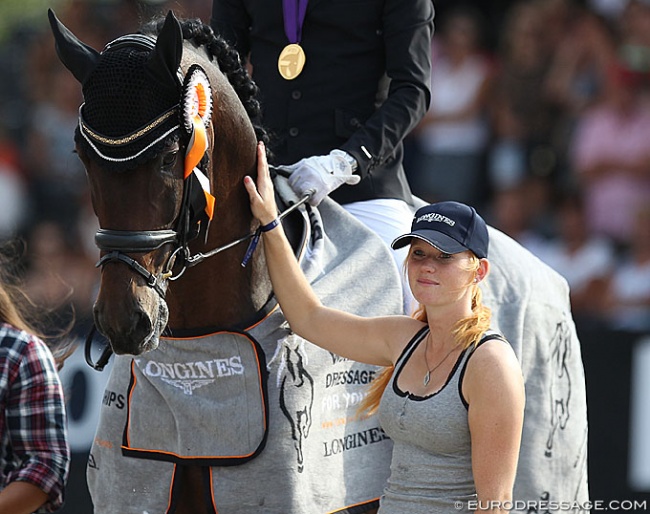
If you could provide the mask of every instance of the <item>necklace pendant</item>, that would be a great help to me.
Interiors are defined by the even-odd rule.
[[[426,387],[430,381],[430,371],[427,371],[427,372],[424,377],[423,381],[423,385]]]

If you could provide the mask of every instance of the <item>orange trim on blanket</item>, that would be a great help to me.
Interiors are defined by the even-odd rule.
[[[252,325],[242,330],[242,332],[226,331],[222,331],[220,330],[206,334],[202,335],[187,337],[174,337],[170,336],[162,337],[160,339],[173,341],[194,340],[210,337],[222,333],[229,333],[233,334],[246,335],[245,332],[249,331],[258,326],[264,321],[270,317],[279,307],[278,305],[275,305],[263,318]]]
[[[173,486],[175,482],[178,465],[174,463],[173,468],[172,478],[169,485],[168,506],[166,509],[165,514],[169,514],[171,507],[172,509],[173,501]]]
[[[346,506],[340,509],[334,510],[336,511],[329,511],[325,514],[335,514],[341,512],[342,512],[353,507],[361,506],[364,505],[377,501],[379,501],[379,498],[376,498]]]
[[[128,403],[129,407],[130,407],[133,393],[137,384],[137,377],[135,376],[134,369],[135,361],[136,360],[132,359],[131,366],[131,376],[134,381],[133,385],[130,389],[128,399]],[[129,434],[130,430],[131,414],[131,410],[130,408],[127,411],[127,421],[125,437],[126,438],[126,442],[130,447],[130,441]],[[123,448],[126,446],[122,445],[120,446]]]
[[[215,513],[218,514],[219,512],[216,505],[216,500],[214,490],[214,486],[213,467],[209,467],[209,474],[210,496],[213,508]]]

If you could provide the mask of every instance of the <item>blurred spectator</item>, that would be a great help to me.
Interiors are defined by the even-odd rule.
[[[434,38],[432,69],[432,98],[429,110],[415,131],[416,147],[419,151],[409,176],[414,192],[427,201],[454,200],[475,205],[481,201],[484,182],[484,157],[489,131],[486,116],[486,96],[491,65],[482,48],[481,39],[484,22],[478,11],[464,4],[447,12],[441,23],[439,38]]]
[[[567,158],[569,152],[568,143],[575,128],[576,121],[585,109],[600,101],[606,90],[608,72],[616,57],[616,48],[617,44],[613,28],[603,18],[581,6],[575,5],[572,10],[572,18],[562,38],[556,46],[551,65],[544,86],[544,92],[547,97],[558,109],[558,114],[555,124],[552,141],[557,157],[557,176],[555,182],[558,187],[569,188],[574,187],[570,163]]]
[[[91,319],[95,293],[95,285],[99,275],[92,262],[81,249],[71,248],[68,241],[76,235],[69,233],[70,229],[56,222],[42,220],[34,225],[28,236],[26,252],[27,257],[24,284],[25,291],[34,303],[48,310],[58,317],[57,322],[64,327],[74,318],[78,324]]]
[[[539,219],[534,200],[535,185],[529,180],[524,180],[510,187],[498,189],[492,198],[488,212],[487,221],[496,228],[500,230],[518,242],[534,254],[537,255],[541,252],[541,248],[545,246],[544,238],[538,224]]]
[[[587,0],[586,3],[590,11],[598,14],[611,21],[618,21],[629,0]]]
[[[607,311],[606,316],[612,329],[650,333],[650,204],[646,204],[637,211],[634,226],[634,230],[631,240],[631,246],[625,255],[622,263],[615,269],[610,282],[607,295]]]
[[[641,206],[650,203],[650,146],[647,141],[650,130],[650,106],[644,94],[642,75],[629,69],[621,63],[612,66],[605,99],[581,115],[573,142],[573,160],[578,182],[584,191],[588,228],[593,234],[606,235],[622,245],[630,243],[634,224],[634,215]]]
[[[623,11],[619,22],[621,35],[620,50],[621,59],[625,62],[628,68],[637,72],[644,73],[650,72],[650,4],[645,0],[629,0],[626,5]]]
[[[572,10],[573,16],[569,28],[556,47],[545,84],[545,94],[564,111],[573,114],[577,114],[598,100],[605,90],[608,70],[616,57],[616,40],[613,28],[603,19],[589,10],[577,6]]]
[[[546,16],[548,12],[545,2],[533,0],[515,3],[508,12],[502,31],[501,43],[498,52],[498,63],[489,98],[493,138],[488,159],[488,174],[491,186],[495,190],[513,187],[529,174],[547,178],[553,173],[556,160],[551,144],[552,133],[557,113],[556,108],[545,96],[543,87],[548,70],[553,49]]]
[[[588,233],[582,198],[579,192],[571,192],[564,195],[556,210],[558,234],[538,249],[538,256],[567,280],[570,288],[570,295],[573,314],[576,321],[583,326],[590,325],[599,320],[602,313],[602,302],[607,281],[616,261],[615,249],[609,240],[603,237],[593,236]]]
[[[10,239],[22,226],[25,220],[27,209],[27,190],[24,177],[20,166],[19,153],[17,147],[6,135],[0,122],[0,204],[2,208],[2,214],[0,218],[0,240]]]
[[[34,203],[34,215],[36,219],[51,219],[72,226],[78,214],[79,200],[87,185],[84,169],[82,164],[74,152],[73,134],[77,124],[78,110],[82,100],[79,86],[74,77],[64,69],[60,69],[49,78],[51,90],[49,97],[34,105],[30,122],[26,151],[26,162],[30,176],[30,185]]]

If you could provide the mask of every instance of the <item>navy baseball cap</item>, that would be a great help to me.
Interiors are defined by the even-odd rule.
[[[473,207],[454,201],[445,201],[428,205],[419,209],[415,214],[412,224],[410,233],[397,237],[392,243],[392,249],[399,249],[409,244],[414,237],[427,242],[444,253],[453,254],[469,250],[473,252],[478,258],[486,258],[488,253],[489,238],[486,223]]]

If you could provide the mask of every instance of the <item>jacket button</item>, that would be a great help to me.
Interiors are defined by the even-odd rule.
[[[295,100],[299,100],[300,99],[302,95],[301,91],[297,90],[295,90],[291,92],[291,98]]]
[[[289,135],[293,137],[294,137],[298,136],[299,132],[299,129],[296,127],[291,127],[289,130]]]
[[[350,119],[350,125],[355,128],[360,128],[362,125],[358,118],[354,117]]]

